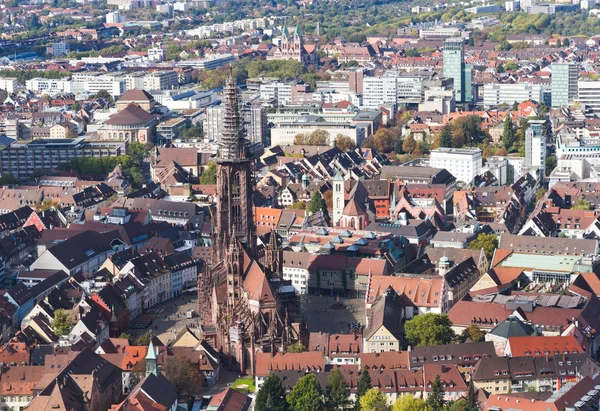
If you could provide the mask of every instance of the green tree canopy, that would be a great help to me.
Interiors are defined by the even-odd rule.
[[[275,374],[271,374],[265,380],[257,394],[255,404],[255,411],[288,411],[288,405],[285,399],[285,392],[280,378]]]
[[[68,335],[72,328],[72,324],[70,318],[69,312],[63,309],[59,309],[54,312],[54,319],[52,324],[54,331],[55,335]]]
[[[452,127],[450,123],[446,123],[448,124],[444,125],[441,131],[440,136],[440,147],[452,147]]]
[[[478,411],[479,409],[477,406],[471,403],[466,399],[465,398],[461,398],[445,408],[449,411]]]
[[[421,398],[415,398],[412,394],[400,396],[393,406],[392,411],[431,411],[431,407],[427,403],[426,401]]]
[[[324,405],[322,399],[321,389],[315,375],[313,374],[307,374],[299,379],[298,381],[287,396],[286,399],[292,411],[320,411],[324,410]]]
[[[405,323],[405,331],[407,343],[413,346],[429,346],[447,344],[452,341],[454,334],[451,328],[451,323],[447,315],[443,314],[426,313],[422,315],[418,315]]]
[[[431,391],[427,399],[427,404],[431,407],[432,411],[440,411],[444,410],[445,401],[444,398],[444,390],[442,386],[441,380],[439,375],[436,376],[432,384]]]
[[[381,392],[376,388],[370,388],[364,395],[360,397],[360,404],[361,410],[366,411],[388,411],[389,409],[387,404],[387,400],[385,394]]]
[[[502,142],[503,140],[503,146],[508,150],[514,144],[515,136],[513,124],[510,118],[510,115],[507,115],[505,118],[503,133]]]
[[[360,398],[366,394],[366,392],[372,388],[372,383],[370,375],[366,367],[361,373],[359,380],[357,384],[357,390],[355,406],[355,411],[361,410]]]
[[[349,391],[344,378],[338,366],[331,373],[328,380],[326,388],[326,395],[328,408],[333,409],[340,409],[346,406],[349,402]]]
[[[200,373],[199,368],[188,359],[186,356],[175,355],[168,358],[165,365],[163,367],[163,374],[168,381],[174,386],[176,391],[180,397],[182,394],[195,395],[200,393],[204,384],[204,378]]]
[[[299,341],[286,347],[286,352],[291,353],[299,353],[306,352],[307,350],[305,346]]]
[[[217,171],[216,162],[209,162],[201,175],[199,180],[200,184],[216,184],[217,182]]]
[[[465,328],[461,334],[461,339],[463,342],[467,340],[467,338],[474,342],[479,342],[484,341],[485,337],[485,332],[481,330],[481,328],[475,324],[471,324],[466,328]]]
[[[583,196],[580,196],[572,206],[571,209],[576,210],[589,210],[593,207],[591,207],[591,202],[586,200]]]
[[[20,181],[10,173],[5,173],[0,176],[0,186],[5,185],[16,185],[20,184]]]
[[[480,233],[476,238],[469,243],[469,249],[479,250],[483,249],[488,260],[491,262],[494,252],[498,246],[498,237],[494,234]]]
[[[147,332],[143,334],[136,339],[136,344],[134,345],[141,346],[147,346],[149,345],[152,338],[152,333],[151,331],[147,331]]]

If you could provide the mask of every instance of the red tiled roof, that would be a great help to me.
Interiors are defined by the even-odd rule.
[[[274,355],[271,353],[257,353],[256,358],[256,375],[266,377],[273,371],[300,370],[322,371],[324,369],[325,359],[323,352],[306,352],[302,353],[278,353]]]
[[[509,337],[507,347],[510,347],[510,352],[512,357],[529,356],[535,357],[549,355],[562,354],[566,351],[568,353],[580,353],[584,352],[573,336],[524,336],[522,337]]]

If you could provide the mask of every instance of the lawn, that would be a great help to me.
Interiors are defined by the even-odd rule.
[[[232,385],[231,387],[237,391],[245,393],[252,393],[255,391],[255,387],[254,380],[251,376],[247,378],[240,378],[235,381]]]

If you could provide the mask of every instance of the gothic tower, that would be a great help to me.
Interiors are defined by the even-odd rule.
[[[224,89],[224,110],[221,139],[218,144],[217,161],[217,209],[215,225],[216,238],[215,243],[215,252],[213,264],[226,259],[231,237],[235,236],[244,247],[250,258],[254,257],[255,242],[253,230],[252,195],[252,181],[251,160],[246,156],[247,143],[240,106],[240,100],[231,69],[230,74]]]
[[[269,242],[264,251],[263,265],[270,275],[275,276],[279,276],[281,267],[281,252],[278,241],[276,232],[273,229],[270,234]]]

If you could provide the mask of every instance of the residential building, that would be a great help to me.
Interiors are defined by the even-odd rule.
[[[189,123],[188,119],[181,117],[174,118],[168,119],[159,123],[156,127],[156,135],[157,143],[162,144],[160,145],[170,142],[174,139],[178,138],[179,134],[186,128]]]
[[[458,37],[448,39],[444,42],[443,59],[443,77],[453,78],[454,84],[455,100],[459,103],[470,103],[473,101],[472,78],[472,66],[469,64],[465,64],[464,57],[464,40]]]
[[[403,326],[404,318],[404,306],[402,299],[390,285],[388,288],[373,305],[367,318],[367,326],[364,332],[364,340],[363,345],[365,353],[376,353],[394,351],[399,351],[403,345],[403,338],[404,330]]]
[[[158,71],[154,71],[144,76],[143,90],[169,90],[177,87],[179,83],[179,75],[176,71],[172,70],[162,70]]]
[[[578,87],[579,67],[577,63],[554,63],[551,65],[552,71],[552,108],[567,107],[578,97]]]
[[[12,94],[14,92],[17,85],[17,79],[15,78],[0,78],[0,89],[5,90],[8,94]]]
[[[94,141],[81,138],[61,140],[39,139],[28,142],[22,141],[16,142],[0,150],[0,174],[10,174],[25,181],[32,173],[42,170],[56,170],[60,164],[66,163],[74,158],[87,157],[99,158],[116,156],[126,154],[126,142],[122,141],[109,142],[105,141]]]
[[[600,81],[584,81],[580,80],[577,87],[578,91],[577,101],[581,103],[584,107],[581,108],[585,110],[585,112],[593,115],[596,114],[600,114]]]
[[[538,84],[520,83],[511,84],[509,83],[486,83],[483,88],[483,102],[485,107],[491,107],[505,104],[512,105],[516,102],[519,103],[526,101],[532,100],[539,103],[543,101],[543,86]]]
[[[545,176],[546,156],[547,151],[546,146],[546,136],[544,130],[545,120],[529,120],[529,126],[526,131],[525,142],[525,166],[536,168],[541,176]]]
[[[441,147],[431,151],[430,164],[433,167],[448,170],[457,180],[468,184],[472,183],[476,175],[480,174],[482,167],[482,154],[480,149],[461,149]]]
[[[284,122],[271,129],[271,145],[293,145],[296,135],[301,134],[309,134],[315,131],[320,130],[326,131],[329,134],[328,145],[335,146],[335,138],[339,135],[349,137],[356,146],[360,146],[366,136],[364,128],[351,123],[339,123],[322,121],[318,116],[306,116],[297,121],[288,123]]]

